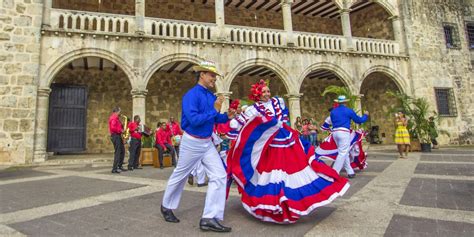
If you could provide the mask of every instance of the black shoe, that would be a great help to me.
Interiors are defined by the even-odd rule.
[[[117,174],[121,173],[120,170],[115,169],[110,172],[112,173],[119,173]]]
[[[135,169],[132,167],[128,167],[128,171],[133,171]]]
[[[160,169],[164,169],[164,166],[162,165],[160,165]]]
[[[198,187],[203,187],[208,185],[208,183],[205,183],[201,184],[197,184]]]
[[[165,220],[165,221],[175,223],[181,222],[180,221],[173,213],[171,209],[164,208],[161,204],[161,212]]]
[[[138,167],[134,167],[134,169],[144,169],[140,166],[136,166]]]
[[[200,223],[200,229],[204,231],[226,232],[230,232],[232,229],[231,227],[227,227],[220,224],[218,220],[214,218],[201,218]]]
[[[348,177],[350,179],[355,178],[356,174],[349,174]]]
[[[188,182],[187,180],[188,184],[193,185],[194,181],[193,183],[193,175],[189,175],[188,178]]]
[[[129,170],[122,168],[124,167],[121,167],[117,169],[121,171],[121,172],[125,172]]]

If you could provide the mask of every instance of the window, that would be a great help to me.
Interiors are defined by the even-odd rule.
[[[438,111],[439,116],[446,116],[453,117],[457,116],[457,113],[455,101],[453,90],[452,88],[435,88],[436,99]]]
[[[460,41],[459,36],[456,25],[448,23],[444,23],[443,26],[446,43],[446,46],[449,48],[459,48],[460,46]]]
[[[466,26],[467,35],[469,46],[470,49],[474,49],[474,22],[469,22],[471,23],[467,23]]]

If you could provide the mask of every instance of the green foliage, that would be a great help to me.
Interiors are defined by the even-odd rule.
[[[142,147],[145,148],[153,148],[155,143],[155,137],[152,133],[150,136],[143,135],[141,140],[142,144]]]
[[[351,100],[347,102],[347,107],[348,107],[355,110],[356,104],[357,96],[352,94],[348,87],[331,85],[327,87],[326,87],[322,94],[322,96],[326,96],[324,95],[331,93],[336,95],[336,97],[340,95],[345,95],[347,99]]]

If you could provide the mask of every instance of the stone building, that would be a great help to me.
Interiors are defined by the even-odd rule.
[[[139,115],[148,127],[155,128],[157,123],[172,116],[181,118],[181,95],[195,83],[191,73],[191,66],[204,59],[215,61],[223,76],[218,82],[216,93],[233,99],[246,97],[250,83],[262,79],[269,80],[272,93],[285,98],[292,120],[299,116],[312,117],[317,121],[323,121],[334,95],[320,96],[328,85],[345,85],[354,93],[362,95],[359,106],[372,114],[368,126],[378,126],[386,143],[391,143],[394,130],[392,118],[388,114],[388,108],[397,102],[384,93],[389,90],[400,91],[412,96],[428,98],[432,108],[441,115],[439,127],[450,132],[450,136],[442,135],[439,140],[443,144],[471,144],[473,140],[473,108],[474,4],[472,0],[226,0],[79,0],[3,0],[0,7],[0,164],[21,164],[45,161],[56,152],[106,153],[112,151],[107,128],[107,120],[113,106],[119,105],[127,116]]]

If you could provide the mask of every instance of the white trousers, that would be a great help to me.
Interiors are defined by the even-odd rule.
[[[333,168],[339,173],[343,166],[346,171],[346,173],[350,175],[354,174],[354,170],[352,168],[350,164],[349,152],[350,144],[350,132],[348,131],[333,131],[333,133],[332,134],[338,149],[338,155],[334,163]]]
[[[195,179],[198,185],[199,184],[204,184],[206,180],[206,175],[204,167],[202,163],[203,162],[199,162],[196,167],[192,170],[191,174]]]
[[[201,162],[209,179],[208,186],[202,218],[215,218],[219,220],[223,220],[224,215],[226,192],[226,183],[227,175],[218,153],[211,139],[201,139],[195,138],[185,133],[182,138],[180,146],[179,159],[176,167],[168,180],[167,187],[165,191],[162,204],[165,208],[172,209],[178,208],[182,193],[186,182],[189,175],[196,166]]]

